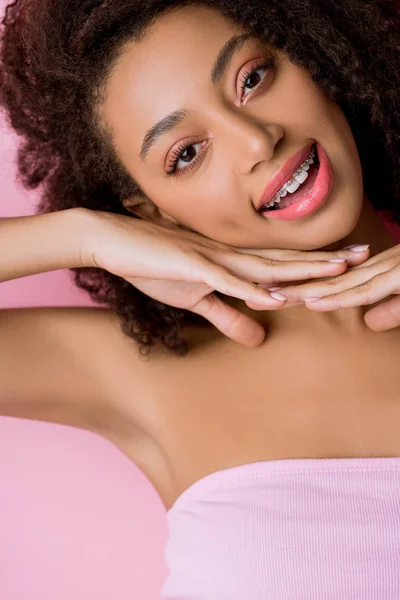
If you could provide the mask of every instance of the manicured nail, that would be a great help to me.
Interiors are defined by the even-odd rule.
[[[328,262],[340,263],[347,262],[347,259],[345,258],[335,258],[333,259],[329,259]]]
[[[276,291],[282,289],[282,287],[268,287],[268,289],[267,287],[268,291]]]
[[[322,298],[312,297],[307,297],[309,298],[304,298],[304,301],[307,302],[314,302],[319,300]]]
[[[351,245],[344,248],[355,252],[359,252],[364,251],[370,247],[370,245],[368,244],[366,245]]]
[[[284,294],[275,293],[271,293],[270,296],[278,300],[287,300],[287,296],[282,295]]]

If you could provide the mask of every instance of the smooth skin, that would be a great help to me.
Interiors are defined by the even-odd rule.
[[[352,134],[342,111],[311,81],[307,71],[292,64],[285,55],[249,38],[237,49],[221,78],[212,84],[209,74],[224,44],[244,32],[211,9],[196,6],[173,11],[161,17],[140,42],[127,43],[106,84],[106,101],[99,109],[99,118],[111,131],[120,158],[145,193],[127,201],[126,207],[144,220],[140,230],[132,220],[103,213],[93,214],[78,254],[82,265],[102,266],[122,276],[153,297],[166,300],[173,279],[179,306],[183,293],[193,293],[190,311],[224,284],[222,274],[214,265],[234,270],[237,256],[243,259],[238,275],[244,280],[279,286],[292,292],[291,300],[262,311],[241,293],[225,299],[228,305],[257,323],[266,333],[264,343],[238,344],[219,327],[185,327],[192,351],[184,358],[167,354],[159,346],[153,349],[150,361],[140,361],[135,344],[121,333],[115,314],[101,309],[44,309],[4,312],[1,323],[2,345],[0,365],[1,397],[13,399],[0,403],[1,413],[66,423],[95,431],[113,441],[150,479],[168,509],[183,490],[206,474],[235,465],[284,457],[400,456],[400,407],[397,372],[400,344],[400,330],[394,326],[378,334],[367,325],[365,305],[357,304],[327,312],[311,309],[294,290],[323,292],[343,281],[350,285],[368,259],[388,274],[388,261],[394,265],[395,245],[363,192],[360,162]],[[267,182],[291,155],[313,140],[323,145],[331,162],[336,181],[326,205],[315,214],[293,222],[268,221],[255,210]],[[170,226],[169,232],[203,235],[183,268],[190,284],[186,289],[173,261],[168,276],[145,252],[138,261],[136,250],[145,248],[151,234],[139,241],[148,224]],[[186,119],[155,142],[144,161],[139,156],[147,132],[169,113],[184,110],[189,114]],[[320,281],[307,281],[317,270],[310,261],[306,277],[292,265],[304,261],[304,250],[315,260],[355,256],[348,264],[332,263]],[[174,178],[165,174],[171,167],[171,153],[183,139],[194,145],[177,166],[184,169],[191,157],[203,152],[195,166]],[[242,98],[237,90],[243,72],[272,54],[276,60],[274,70],[260,69]],[[370,244],[370,249],[360,253],[342,249],[351,244]],[[164,247],[175,257],[167,236],[161,238]],[[272,259],[292,263],[286,268]],[[201,275],[193,269],[196,257]],[[212,268],[204,273],[207,259]],[[378,271],[367,271],[373,279]],[[384,288],[392,295],[393,285]],[[29,329],[29,344],[24,344]]]
[[[102,123],[111,133],[119,156],[144,193],[125,202],[126,209],[153,223],[169,224],[200,233],[211,239],[248,252],[253,248],[276,248],[333,250],[349,245],[370,243],[372,256],[394,245],[363,192],[361,166],[352,133],[342,112],[311,79],[307,71],[292,64],[286,55],[251,37],[240,41],[222,76],[215,82],[211,81],[216,58],[226,44],[243,32],[215,11],[201,7],[188,7],[172,11],[160,18],[139,43],[127,44],[107,83],[107,99],[99,111]],[[256,211],[266,183],[294,153],[313,141],[317,141],[324,146],[333,167],[335,182],[328,202],[315,215],[292,222],[267,220]],[[156,139],[143,158],[142,147],[150,130],[166,116],[186,111],[180,123]],[[264,307],[252,301],[245,301],[253,310],[247,314],[262,323],[286,318],[286,311],[277,311],[256,317],[254,311]],[[272,56],[275,66],[271,68],[260,67],[246,83],[243,76]],[[366,311],[354,301],[345,318],[357,318]],[[384,328],[380,310],[366,320],[373,327]],[[182,152],[174,176],[167,175],[178,151]],[[229,304],[235,308],[243,303],[234,299]],[[301,312],[308,318],[306,306],[302,303]],[[202,44],[205,29],[207,33],[207,45]],[[295,292],[289,287],[291,302]],[[340,310],[336,317],[342,322]],[[374,315],[381,321],[375,324]]]
[[[98,266],[124,278],[146,294],[159,301],[174,307],[187,309],[204,317],[230,339],[250,347],[259,346],[265,340],[265,330],[255,317],[256,312],[247,310],[249,305],[266,310],[277,310],[283,308],[286,301],[272,296],[266,288],[279,282],[332,276],[345,272],[347,267],[364,262],[369,255],[369,248],[359,252],[343,249],[335,251],[308,251],[267,249],[247,250],[230,247],[193,232],[183,230],[173,223],[163,225],[145,220],[136,220],[97,211],[93,216],[98,222],[95,227],[89,226],[92,235],[87,235],[81,253],[83,266]],[[214,289],[229,296],[224,302],[214,294]],[[233,304],[237,297],[242,300],[236,308]]]

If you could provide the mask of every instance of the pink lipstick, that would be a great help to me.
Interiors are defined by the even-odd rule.
[[[267,209],[262,212],[262,216],[268,219],[283,220],[296,220],[314,213],[324,205],[332,189],[334,177],[332,167],[323,147],[318,142],[315,144],[319,161],[319,166],[314,164],[310,167],[308,178],[300,188],[293,195],[293,202],[285,208]],[[310,152],[310,146],[295,155],[287,162],[279,173],[269,183],[264,193],[259,210],[267,202],[274,196],[277,192],[291,177],[296,169],[307,157]],[[284,198],[290,200],[289,194]]]

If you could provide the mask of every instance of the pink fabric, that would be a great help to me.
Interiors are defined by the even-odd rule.
[[[170,600],[400,600],[400,457],[396,458],[286,459],[246,464],[213,473],[196,482],[181,494],[167,514],[169,534],[165,555],[170,574],[163,587],[161,597]]]

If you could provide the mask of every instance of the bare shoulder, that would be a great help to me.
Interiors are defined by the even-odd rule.
[[[145,362],[140,358],[137,343],[122,332],[119,318],[113,311],[101,308],[77,307],[42,308],[9,309],[0,311],[0,416],[10,416],[66,424],[93,431],[110,438],[120,434],[132,435],[136,428],[134,407],[136,396],[140,393],[141,379],[145,374]],[[116,400],[121,394],[126,395],[129,391],[131,395],[129,414],[125,414]]]

